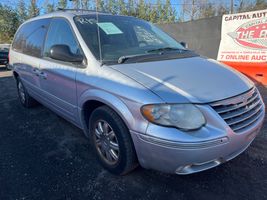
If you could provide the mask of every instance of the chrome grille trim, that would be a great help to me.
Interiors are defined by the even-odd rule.
[[[232,128],[233,130],[233,131],[237,132],[237,133],[242,131],[244,129],[251,125],[258,120],[261,115],[258,112],[256,116],[253,116],[253,118],[250,118],[249,121],[245,122],[244,123],[239,125],[240,126],[236,126]]]
[[[244,114],[250,111],[250,110],[247,110],[243,109],[245,110],[241,109],[243,110],[238,111],[240,110],[233,112],[232,112],[229,114],[221,114],[221,115],[225,120],[228,119],[239,116],[239,115]],[[254,104],[249,105],[249,107],[251,110],[255,108],[259,106],[261,106],[263,105],[258,103],[260,103],[260,100],[259,100]]]
[[[210,104],[210,105],[224,120],[234,132],[239,133],[243,131],[247,128],[255,123],[259,118],[263,112],[264,107],[259,93],[257,89],[255,88],[254,88],[244,94],[228,99],[220,101]]]
[[[245,106],[242,101],[240,98],[236,97],[235,99],[240,99],[241,101],[242,102],[237,103],[234,107],[231,107],[225,110],[226,109],[221,109],[217,111],[219,114],[231,111],[239,108],[243,106]],[[252,96],[249,98],[247,103],[250,103],[255,100],[255,98],[259,97],[256,95],[257,96]],[[220,101],[220,105],[223,106],[227,105],[228,104],[224,104],[224,102],[222,101]],[[227,102],[225,102],[226,103],[230,102],[229,101],[228,99]],[[215,106],[217,105],[213,105],[211,106]],[[252,95],[254,95],[253,93]]]
[[[262,107],[262,105],[257,109],[255,109],[257,110],[253,112],[248,115],[244,115],[244,118],[240,119],[237,119],[237,117],[233,118],[235,120],[228,120],[227,122],[229,126],[239,123],[252,117],[258,113],[258,111],[259,113]]]

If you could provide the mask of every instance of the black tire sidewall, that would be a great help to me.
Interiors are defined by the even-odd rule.
[[[120,174],[123,172],[127,162],[127,155],[126,148],[130,147],[126,147],[124,134],[129,134],[129,131],[121,119],[117,116],[117,118],[114,118],[114,114],[117,115],[114,111],[111,113],[108,112],[103,109],[99,108],[101,109],[96,109],[92,114],[89,120],[89,128],[90,138],[93,148],[93,149],[97,156],[97,158],[104,168],[105,168],[109,171],[115,174]],[[100,119],[104,120],[109,123],[109,124],[112,128],[118,140],[120,153],[118,162],[116,164],[112,165],[107,164],[100,156],[97,150],[95,145],[93,136],[94,132],[94,123],[99,120],[102,120]]]
[[[35,100],[31,99],[31,98],[28,93],[27,90],[24,85],[20,78],[21,77],[17,77],[17,88],[19,99],[21,103],[24,107],[29,108],[33,106],[34,106],[34,102],[33,101]],[[23,102],[19,93],[19,88],[18,86],[20,82],[24,90],[25,98],[25,102]]]
[[[22,105],[26,107],[27,97],[26,91],[24,85],[19,77],[17,77],[17,90],[19,99]],[[22,101],[19,89],[19,84],[21,84],[24,90],[25,96],[25,102]]]

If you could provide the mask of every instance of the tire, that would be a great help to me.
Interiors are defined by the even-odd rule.
[[[17,78],[17,88],[19,99],[22,105],[27,108],[35,107],[38,104],[36,100],[31,97],[28,93],[21,80],[18,76]]]
[[[116,112],[106,106],[101,106],[93,111],[90,117],[89,122],[89,128],[90,138],[93,148],[98,160],[103,167],[110,172],[117,175],[124,175],[135,169],[138,165],[137,159],[133,143],[128,129],[122,120]],[[102,131],[100,130],[102,125]]]

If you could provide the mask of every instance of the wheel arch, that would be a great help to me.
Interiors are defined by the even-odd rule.
[[[81,122],[86,136],[89,136],[88,127],[89,118],[91,114],[97,107],[105,105],[109,107],[117,113],[125,124],[129,130],[130,130],[133,125],[135,121],[133,115],[123,101],[117,97],[105,91],[95,89],[89,90],[82,94],[79,100],[78,106],[80,119]]]

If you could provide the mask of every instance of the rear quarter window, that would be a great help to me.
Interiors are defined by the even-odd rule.
[[[51,19],[39,19],[41,20],[32,21],[25,24],[19,29],[15,37],[12,47],[15,51],[17,51],[36,57],[41,57],[43,49],[43,47],[46,35],[49,26],[50,20]]]

